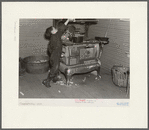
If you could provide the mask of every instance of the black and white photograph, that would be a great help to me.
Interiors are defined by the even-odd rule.
[[[1,48],[2,54],[1,58],[2,64],[1,72],[2,81],[1,94],[2,101],[1,105],[2,109],[1,127],[5,129],[21,128],[25,129],[32,128],[93,128],[147,128],[148,124],[148,116],[147,112],[148,108],[148,92],[147,73],[148,69],[147,50],[148,46],[147,37],[147,1],[127,2],[123,1],[115,2],[106,1],[99,2],[95,1],[57,2],[25,2],[2,2],[2,44]]]
[[[114,98],[123,99],[129,99],[130,83],[129,84],[130,66],[129,56],[130,50],[130,19],[97,19],[99,18],[91,19],[80,19],[76,18],[70,19],[71,18],[65,19],[61,18],[57,19],[38,19],[19,19],[19,98],[61,98],[90,99],[116,99]]]

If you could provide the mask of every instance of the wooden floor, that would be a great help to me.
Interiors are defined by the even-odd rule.
[[[44,79],[47,77],[48,73],[42,74],[31,74],[25,73],[25,75],[24,76],[20,76],[19,81],[19,98],[85,98],[112,99],[129,99],[129,94],[126,94],[126,88],[121,88],[114,85],[112,81],[111,74],[103,71],[101,71],[102,78],[99,80],[96,79],[96,75],[95,75],[91,73],[80,75],[74,75],[72,79],[70,80],[74,83],[70,86],[63,85],[59,85],[51,83],[52,88],[47,88],[43,85],[42,84],[43,79]],[[64,81],[65,83],[65,77],[62,75],[61,75]]]

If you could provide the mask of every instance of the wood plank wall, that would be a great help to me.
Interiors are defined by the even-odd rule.
[[[47,47],[48,41],[44,39],[44,33],[47,28],[53,25],[53,20],[51,19],[20,19],[19,28],[19,57],[23,57],[22,58],[29,56],[38,55],[47,55],[46,50],[47,52]]]
[[[99,24],[93,25],[92,24],[89,28],[89,38],[94,38],[95,36],[104,37],[105,37],[106,33],[108,38],[109,38],[109,44],[104,46],[104,48],[101,59],[102,67],[103,68],[110,72],[113,65],[122,65],[128,67],[129,67],[129,62],[130,64],[129,57],[129,56],[125,53],[130,52],[130,22],[129,20],[111,19],[100,19],[98,23]]]

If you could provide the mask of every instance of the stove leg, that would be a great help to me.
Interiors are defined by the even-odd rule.
[[[66,85],[69,85],[70,84],[70,80],[72,75],[69,69],[66,69],[65,72],[66,81]]]
[[[66,85],[69,85],[70,83],[71,75],[66,75]]]
[[[96,71],[97,71],[97,77],[100,78],[101,78],[100,71],[101,68],[99,66]]]

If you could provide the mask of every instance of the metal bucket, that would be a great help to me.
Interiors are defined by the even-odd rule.
[[[24,62],[26,67],[26,71],[27,73],[38,74],[46,73],[49,69],[49,57],[47,56],[30,56],[25,58],[24,57]]]

